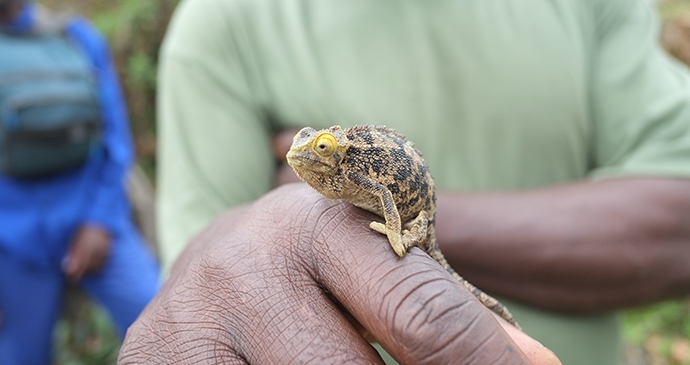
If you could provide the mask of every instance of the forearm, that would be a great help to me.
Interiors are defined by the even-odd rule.
[[[687,293],[690,286],[690,217],[690,181],[682,179],[644,178],[623,178],[606,181],[574,183],[570,185],[524,192],[471,194],[440,192],[438,200],[437,229],[439,244],[452,266],[469,280],[485,290],[553,310],[568,312],[597,312],[646,303]]]

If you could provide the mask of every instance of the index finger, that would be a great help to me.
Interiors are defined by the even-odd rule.
[[[477,364],[494,363],[527,364],[528,360],[488,310],[437,263],[419,249],[414,248],[401,259],[393,252],[385,237],[369,230],[368,223],[376,217],[342,202],[341,206],[330,209],[315,209],[317,222],[312,236],[304,239],[313,241],[314,258],[308,266],[314,269],[313,275],[348,312],[377,339],[382,346],[401,363],[472,363]],[[323,199],[319,204],[335,204]]]

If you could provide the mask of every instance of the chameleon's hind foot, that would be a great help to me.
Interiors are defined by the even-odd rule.
[[[405,225],[410,228],[401,231],[397,229],[389,227],[385,224],[378,222],[370,222],[370,228],[387,236],[392,248],[399,257],[403,257],[410,247],[417,246],[426,239],[428,222],[428,213],[425,211],[420,211],[419,215],[412,221]]]

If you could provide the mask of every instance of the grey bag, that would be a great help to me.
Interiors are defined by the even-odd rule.
[[[92,66],[83,50],[63,34],[62,29],[43,30],[26,35],[0,33],[0,172],[16,178],[36,178],[58,173],[82,165],[101,145],[101,118],[97,86],[92,75]]]

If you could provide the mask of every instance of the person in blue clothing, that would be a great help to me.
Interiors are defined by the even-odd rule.
[[[51,362],[51,332],[59,314],[63,288],[67,280],[79,283],[95,300],[107,308],[122,336],[160,287],[158,264],[131,221],[124,185],[126,174],[133,161],[133,151],[124,101],[111,57],[105,40],[89,22],[79,17],[72,17],[65,24],[64,35],[82,48],[92,66],[97,86],[102,126],[103,153],[94,155],[79,167],[38,179],[20,179],[0,173],[0,363],[5,364],[46,364]],[[17,35],[28,34],[35,28],[37,18],[46,14],[44,9],[29,1],[17,0],[0,0],[0,32]]]

